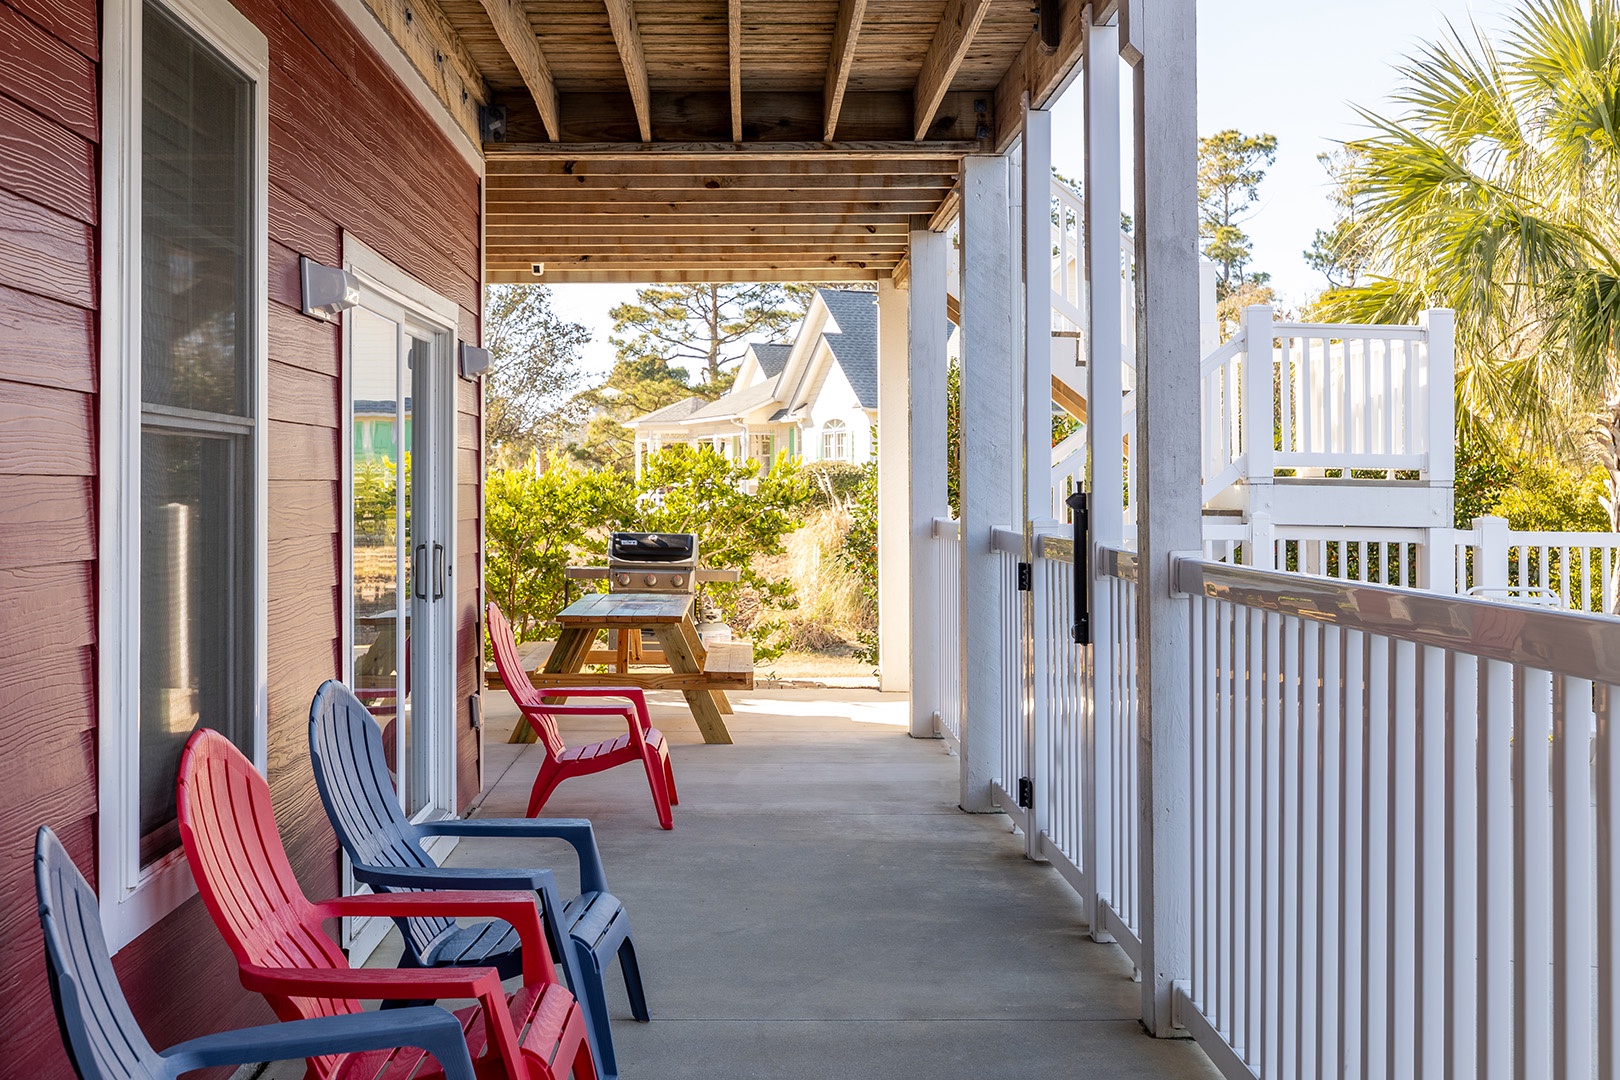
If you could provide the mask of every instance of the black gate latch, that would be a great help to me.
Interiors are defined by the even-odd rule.
[[[1017,567],[1017,591],[1033,591],[1033,564],[1028,562],[1018,562]]]
[[[1033,807],[1033,784],[1030,777],[1020,777],[1017,782],[1017,805],[1021,808],[1029,809]]]

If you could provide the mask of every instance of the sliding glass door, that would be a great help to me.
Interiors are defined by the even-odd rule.
[[[454,689],[452,499],[454,475],[452,334],[383,294],[365,291],[362,306],[346,313],[352,431],[350,453],[351,575],[350,684],[383,727],[389,772],[406,812],[416,819],[450,813],[454,803]]]

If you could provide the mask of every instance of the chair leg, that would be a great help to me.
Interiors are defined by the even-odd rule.
[[[618,955],[633,1016],[637,1021],[645,1023],[650,1021],[650,1017],[638,961],[632,938],[626,936],[618,948]]]
[[[673,773],[672,763],[666,744],[659,749],[666,780],[666,787],[671,805],[678,805],[678,794]]]
[[[582,976],[582,985],[576,995],[584,1006],[592,1046],[597,1064],[599,1080],[617,1080],[618,1073],[605,994],[604,972],[600,963],[588,945],[575,939],[573,943],[575,954]]]
[[[574,1080],[617,1080],[617,1073],[604,1071],[593,1048],[593,1039],[589,1019],[576,1014],[565,1029],[562,1044],[551,1071],[552,1080],[565,1080],[571,1074]],[[569,1042],[574,1043],[574,1052],[571,1056],[567,1052]]]
[[[533,787],[526,813],[527,818],[537,817],[552,793],[564,778],[563,768],[548,754],[541,766]]]
[[[656,752],[650,747],[646,747],[643,754],[643,760],[660,826],[666,830],[672,829],[673,825],[670,796],[665,783],[665,770]]]

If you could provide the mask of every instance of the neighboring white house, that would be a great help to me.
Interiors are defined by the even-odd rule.
[[[792,344],[753,344],[742,359],[732,391],[712,402],[693,396],[629,422],[635,434],[637,474],[647,453],[675,443],[712,446],[731,460],[754,459],[767,469],[782,453],[809,461],[839,460],[861,465],[870,458],[877,413],[877,294],[869,291],[818,289]]]

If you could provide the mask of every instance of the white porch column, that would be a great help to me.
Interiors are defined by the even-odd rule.
[[[906,295],[909,386],[909,412],[906,435],[909,464],[909,557],[911,736],[918,738],[938,738],[935,717],[942,713],[941,680],[942,665],[959,663],[959,657],[943,655],[943,611],[958,595],[958,583],[938,581],[933,519],[949,516],[947,472],[947,236],[925,230],[911,231],[909,245],[910,275]]]
[[[1089,323],[1087,329],[1087,430],[1091,467],[1091,536],[1094,545],[1118,546],[1123,542],[1124,468],[1123,464],[1124,306],[1120,227],[1122,204],[1118,27],[1089,23],[1084,45],[1085,171],[1085,269]],[[1118,897],[1100,846],[1107,842],[1113,808],[1111,726],[1111,680],[1102,676],[1094,679],[1091,738],[1085,742],[1084,789],[1089,799],[1082,849],[1084,865],[1091,870],[1092,895],[1085,897],[1093,941],[1114,941],[1099,915],[1099,898]],[[1112,672],[1114,659],[1107,633],[1094,633],[1093,671]],[[1093,571],[1092,627],[1109,626],[1108,593],[1096,587]]]
[[[911,460],[909,440],[908,319],[908,291],[887,278],[878,282],[879,339],[878,344],[878,594],[880,690],[903,693],[911,688],[910,564],[912,555],[909,542]]]
[[[1138,666],[1139,881],[1143,1021],[1159,1038],[1173,1034],[1172,986],[1190,974],[1190,663],[1190,601],[1174,592],[1171,563],[1176,554],[1201,552],[1200,399],[1199,261],[1196,192],[1197,101],[1195,0],[1132,0],[1124,7],[1124,50],[1135,66],[1134,115],[1136,234],[1138,477],[1135,498],[1139,531]]]
[[[1002,156],[965,158],[961,220],[961,325],[962,339],[960,484],[963,582],[962,597],[963,709],[960,763],[962,810],[990,813],[994,808],[991,784],[998,766],[1002,685],[999,598],[1001,562],[992,549],[992,528],[1016,525],[1022,501],[1013,478],[1022,455],[1017,412],[1021,397],[1021,359],[1015,345],[1012,296],[1013,268],[1008,163]]]

